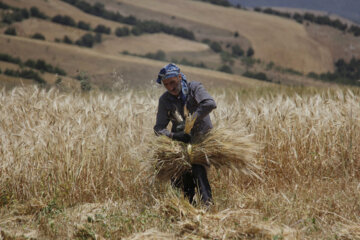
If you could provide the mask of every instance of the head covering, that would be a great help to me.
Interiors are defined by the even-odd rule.
[[[180,73],[180,68],[175,65],[174,63],[170,63],[170,64],[165,65],[160,71],[158,75],[157,81],[156,82],[160,84],[161,84],[162,81],[168,78],[174,77],[179,75]]]
[[[162,68],[159,73],[156,82],[160,84],[162,83],[162,81],[168,78],[174,77],[179,75],[180,73],[182,78],[181,83],[182,88],[181,91],[180,96],[183,103],[184,105],[188,94],[188,88],[186,76],[182,73],[180,72],[180,68],[173,63],[169,63]]]

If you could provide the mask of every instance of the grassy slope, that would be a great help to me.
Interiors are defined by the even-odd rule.
[[[128,26],[127,25],[107,20],[100,18],[95,16],[89,15],[74,7],[70,5],[59,0],[51,0],[47,1],[41,0],[30,0],[32,1],[24,0],[16,0],[18,1],[10,0],[3,0],[3,2],[8,4],[14,6],[22,8],[26,7],[27,8],[34,6],[38,7],[40,11],[51,17],[58,15],[66,15],[70,16],[77,22],[81,20],[91,24],[94,29],[98,24],[102,24],[111,27],[112,31],[116,31],[114,30],[118,27]]]
[[[240,11],[236,9],[218,7],[213,5],[195,1],[180,1],[170,0],[165,2],[158,0],[151,0],[151,4],[146,0],[117,0],[120,2],[149,9],[160,14],[174,15],[178,19],[185,19],[232,31],[237,31],[250,40],[256,52],[256,57],[287,67],[306,72],[325,72],[333,69],[332,62],[332,57],[328,49],[324,47],[309,37],[304,27],[296,22],[287,20],[277,17],[252,12]],[[176,4],[176,11],[173,10]],[[222,16],[217,18],[213,16]]]
[[[26,37],[31,37],[35,33],[41,33],[47,40],[51,41],[55,41],[55,38],[62,39],[66,35],[74,41],[78,39],[88,32],[80,29],[62,25],[47,21],[39,19],[34,18],[30,18],[21,22],[17,22],[11,25],[16,28],[17,36]]]
[[[147,53],[153,53],[159,50],[161,50],[167,53],[170,52],[190,52],[195,53],[197,52],[208,51],[209,49],[208,45],[192,41],[169,35],[160,33],[161,34],[144,34],[138,37],[132,36],[119,38],[114,36],[109,37],[104,35],[104,39],[103,43],[95,46],[94,49],[103,53],[108,54],[113,54],[117,55],[125,50],[129,52],[143,55]]]
[[[75,46],[35,40],[18,37],[11,37],[0,34],[0,45],[7,46],[1,50],[5,53],[20,57],[24,60],[31,59],[43,59],[54,65],[58,65],[65,69],[69,75],[77,75],[81,70],[93,75],[103,75],[103,81],[107,78],[111,78],[111,73],[117,72],[121,74],[123,79],[130,85],[138,86],[146,83],[150,83],[150,80],[155,79],[160,68],[166,64],[165,62],[155,61],[136,57],[121,55],[117,56],[104,54],[96,52],[92,49],[82,48]],[[182,68],[190,80],[195,80],[210,84],[219,85],[234,84],[242,86],[261,86],[269,84],[263,82],[238,76],[204,69],[200,69],[184,66]]]
[[[18,65],[6,62],[0,61],[0,69],[2,70],[2,74],[0,74],[0,88],[4,86],[10,88],[21,85],[26,85],[35,84],[34,80],[28,79],[18,78],[5,75],[4,73],[6,69],[19,70],[20,66]],[[56,74],[46,73],[47,72],[42,73],[38,70],[32,69],[34,71],[38,72],[41,77],[45,80],[47,84],[54,85],[58,77],[62,78],[61,79],[61,85],[65,87],[73,89],[74,88],[79,88],[79,81],[76,80],[66,76],[57,76]]]

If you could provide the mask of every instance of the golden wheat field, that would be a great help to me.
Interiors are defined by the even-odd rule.
[[[215,128],[225,128],[236,133],[242,132],[258,144],[256,159],[261,169],[258,173],[261,178],[252,178],[233,171],[210,168],[208,174],[214,197],[214,207],[205,210],[200,204],[194,207],[182,197],[182,193],[172,188],[169,183],[163,183],[151,177],[152,173],[142,167],[152,158],[152,145],[155,138],[153,129],[158,98],[164,89],[150,87],[139,92],[127,89],[106,93],[95,91],[86,94],[77,92],[62,92],[56,89],[47,90],[28,86],[0,92],[0,239],[226,239],[360,239],[360,92],[356,89],[292,89],[283,87],[251,90],[210,90],[219,107],[211,114]]]

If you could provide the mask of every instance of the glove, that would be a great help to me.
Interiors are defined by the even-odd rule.
[[[177,132],[173,133],[173,137],[171,137],[175,140],[180,141],[185,143],[189,143],[191,140],[191,136],[183,131],[179,132]]]
[[[176,132],[180,132],[184,131],[185,127],[185,122],[184,121],[180,123],[176,126]]]

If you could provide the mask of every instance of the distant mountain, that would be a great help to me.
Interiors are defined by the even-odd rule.
[[[340,16],[351,20],[355,22],[360,23],[360,0],[228,0],[233,4],[239,4],[245,7],[282,7],[297,8],[313,10],[317,10],[324,11],[330,14],[336,14]]]

